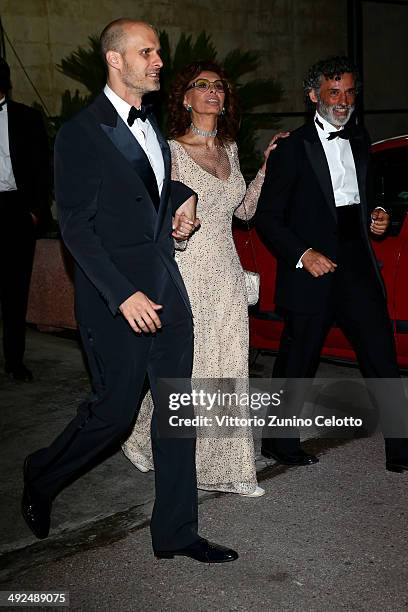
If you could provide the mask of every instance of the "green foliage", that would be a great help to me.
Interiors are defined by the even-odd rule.
[[[69,90],[65,90],[65,91],[61,98],[61,108],[60,115],[54,118],[54,126],[56,131],[58,131],[59,127],[66,121],[76,114],[82,109],[88,105],[93,99],[94,95],[90,95],[80,96],[78,89],[73,96]]]
[[[250,75],[259,68],[260,60],[258,52],[253,50],[243,51],[239,49],[233,49],[223,59],[217,58],[217,51],[210,36],[203,30],[194,40],[192,35],[182,33],[173,51],[167,32],[163,30],[159,33],[164,65],[161,77],[161,91],[160,95],[162,103],[158,108],[159,121],[164,131],[167,123],[167,97],[175,74],[187,64],[197,60],[214,60],[221,64],[237,91],[242,111],[242,121],[238,141],[242,171],[247,178],[253,176],[261,163],[262,157],[256,149],[256,130],[261,129],[276,130],[278,126],[277,120],[271,113],[254,111],[260,107],[272,105],[281,100],[283,93],[281,85],[275,79],[250,79]],[[105,78],[105,69],[99,50],[99,44],[96,36],[89,36],[89,48],[80,47],[65,58],[61,60],[61,64],[57,66],[58,70],[75,81],[80,82],[90,93],[82,97],[77,90],[73,96],[68,90],[62,96],[60,117],[54,118],[54,125],[57,129],[61,123],[69,118],[94,98],[104,86]]]
[[[99,93],[105,82],[105,67],[100,53],[99,40],[98,36],[88,36],[89,48],[78,47],[77,50],[61,60],[61,64],[57,65],[58,71],[83,85],[89,92],[92,99]],[[78,100],[74,100],[74,105],[77,101]]]

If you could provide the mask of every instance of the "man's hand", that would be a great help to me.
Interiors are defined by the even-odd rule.
[[[151,300],[141,291],[138,291],[133,294],[119,306],[119,309],[129,324],[136,333],[154,333],[163,326],[156,312],[162,308],[162,305],[158,305]]]
[[[34,213],[30,212],[30,213],[34,226],[37,226],[38,225],[38,221],[39,221],[37,216]]]
[[[338,265],[332,261],[328,258],[322,254],[318,252],[313,249],[309,249],[302,257],[301,260],[304,268],[311,274],[315,277],[318,277],[330,272],[334,272]]]
[[[388,227],[390,221],[390,217],[388,213],[384,210],[380,208],[375,208],[371,215],[371,219],[370,230],[374,235],[381,236],[385,232]]]

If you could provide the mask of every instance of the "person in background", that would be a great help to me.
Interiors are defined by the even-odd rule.
[[[50,219],[50,179],[49,146],[47,132],[40,112],[23,104],[15,102],[9,98],[11,87],[10,69],[6,61],[0,58],[0,297],[3,327],[3,346],[6,374],[15,381],[33,381],[33,374],[24,364],[27,304],[35,247],[36,231]]]

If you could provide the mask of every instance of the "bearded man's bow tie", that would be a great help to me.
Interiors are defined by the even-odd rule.
[[[340,130],[337,130],[329,133],[327,140],[332,140],[337,137],[349,140],[352,134],[352,131],[350,127],[346,126],[347,127]],[[315,118],[315,122],[318,126],[320,129],[324,130],[324,126],[318,118]]]
[[[328,137],[327,140],[332,140],[337,137],[349,140],[351,135],[351,134],[350,130],[345,129],[341,129],[336,131],[330,132]]]
[[[148,105],[142,105],[140,109],[138,109],[133,106],[130,109],[129,114],[127,120],[128,125],[131,127],[136,119],[140,119],[144,122],[152,111],[152,107],[149,103]]]

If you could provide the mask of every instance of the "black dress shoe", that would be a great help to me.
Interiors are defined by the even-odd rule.
[[[401,473],[405,471],[408,471],[408,459],[400,460],[402,459],[396,459],[394,460],[386,460],[386,470],[389,471],[394,472]]]
[[[281,453],[262,446],[261,451],[262,455],[268,458],[274,459],[276,461],[281,464],[290,466],[297,465],[301,465],[305,466],[314,464],[320,461],[315,455],[308,454],[300,448],[299,450],[293,453],[287,454]]]
[[[386,438],[385,441],[386,470],[394,472],[401,473],[408,470],[408,439],[404,438]]]
[[[185,548],[169,551],[155,551],[154,554],[157,559],[171,559],[175,556],[186,556],[201,562],[212,563],[222,563],[236,560],[238,557],[238,553],[233,550],[217,544],[208,541],[202,538]]]
[[[7,367],[6,365],[5,371],[8,376],[13,380],[24,382],[31,382],[33,379],[33,373],[23,364],[13,367]]]
[[[29,457],[26,457],[24,464],[24,488],[22,500],[22,515],[28,526],[35,536],[40,539],[43,539],[49,536],[50,522],[51,502],[37,493],[29,482],[28,473],[28,465]]]

